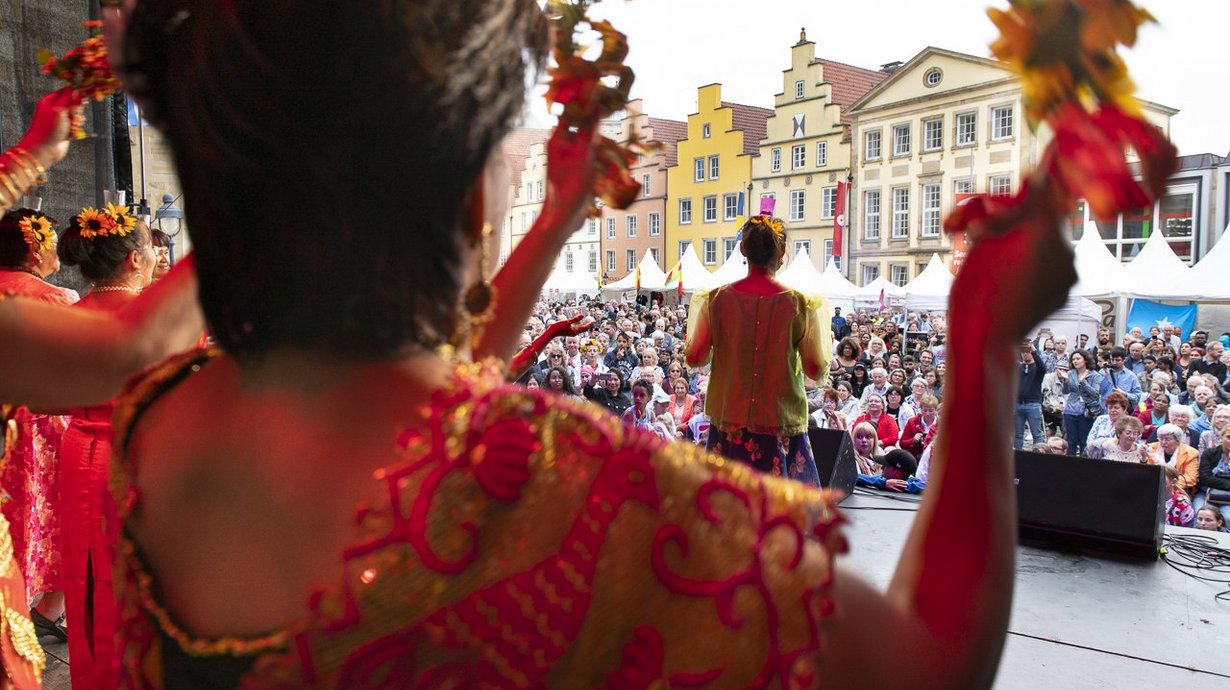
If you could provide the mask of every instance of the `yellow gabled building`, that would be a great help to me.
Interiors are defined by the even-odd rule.
[[[713,84],[699,88],[697,112],[687,118],[687,137],[677,143],[677,163],[667,169],[666,233],[664,271],[673,266],[688,243],[694,243],[701,261],[712,270],[721,264],[735,249],[735,239],[738,229],[740,192],[746,195],[752,179],[752,160],[758,154],[760,142],[765,136],[767,119],[773,114],[772,110],[721,101],[721,84]],[[758,208],[745,209],[753,214]]]

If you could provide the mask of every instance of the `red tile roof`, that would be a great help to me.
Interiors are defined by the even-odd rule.
[[[832,97],[831,102],[841,107],[841,124],[850,124],[854,119],[845,113],[850,106],[890,75],[886,72],[866,69],[830,60],[818,58],[813,63],[823,65],[824,81],[832,85]]]
[[[722,102],[722,107],[732,108],[733,114],[732,120],[734,129],[744,131],[744,155],[758,155],[760,142],[767,137],[767,120],[774,115],[774,111],[769,109],[726,102]]]
[[[687,124],[679,121],[649,117],[648,124],[653,130],[653,140],[663,145],[663,153],[665,157],[665,164],[668,168],[677,164],[677,143],[687,138]]]
[[[520,190],[521,176],[532,145],[546,141],[552,131],[548,129],[518,128],[509,133],[505,140],[505,155],[509,165],[512,179],[511,183],[514,190]]]

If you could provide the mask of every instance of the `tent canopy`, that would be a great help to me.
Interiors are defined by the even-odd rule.
[[[1189,281],[1187,299],[1206,302],[1215,301],[1223,302],[1230,301],[1230,279],[1227,275],[1230,270],[1230,228],[1226,229],[1213,247],[1197,265],[1191,268],[1187,276]]]
[[[1140,252],[1124,271],[1125,282],[1124,289],[1128,296],[1134,298],[1192,300],[1190,276],[1192,269],[1176,256],[1160,230],[1156,230],[1151,235]]]
[[[788,267],[776,273],[776,280],[786,286],[808,294],[821,292],[819,288],[822,279],[822,275],[815,267],[806,248],[800,248],[796,253],[795,257]]]
[[[889,281],[883,276],[878,276],[875,280],[858,289],[853,297],[855,302],[860,304],[879,303],[882,297],[886,300],[890,298],[902,298],[906,295],[903,288]]]
[[[846,278],[837,266],[835,261],[830,259],[824,271],[820,275],[820,280],[816,289],[831,300],[841,300],[852,301],[854,296],[858,291],[858,287]]]
[[[596,293],[598,289],[598,281],[596,275],[581,271],[569,272],[565,270],[565,262],[561,260],[556,265],[552,273],[542,287],[543,292],[553,291],[560,292],[582,292]]]
[[[933,253],[929,263],[919,275],[904,287],[905,293],[905,304],[906,308],[929,310],[946,310],[950,293],[954,278],[950,270],[937,253]]]
[[[717,286],[729,284],[745,278],[748,274],[746,258],[738,251],[734,251],[720,268],[712,274],[714,280]]]
[[[694,244],[690,242],[681,259],[680,266],[682,274],[684,292],[688,292],[709,290],[720,285],[716,281],[715,275],[705,268],[697,255]]]
[[[638,265],[640,272],[640,290],[664,291],[666,287],[665,274],[655,261],[651,252],[647,250],[644,256]],[[619,292],[637,290],[636,270],[635,270],[622,279],[606,285],[601,289],[605,292]]]
[[[1083,235],[1074,248],[1075,258],[1075,266],[1079,282],[1072,288],[1071,293],[1087,297],[1095,297],[1115,295],[1121,292],[1126,282],[1123,265],[1110,251],[1101,238],[1096,223],[1090,221],[1085,224]]]

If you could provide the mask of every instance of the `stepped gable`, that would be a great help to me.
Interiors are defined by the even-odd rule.
[[[723,101],[722,107],[729,108],[733,111],[733,128],[744,131],[744,140],[743,155],[759,155],[760,142],[767,138],[767,120],[774,115],[774,110],[770,109],[727,102]]]
[[[887,72],[862,68],[826,59],[816,58],[813,64],[823,64],[825,82],[832,85],[832,97],[831,102],[841,107],[841,123],[847,125],[853,123],[853,117],[847,115],[847,109],[891,74]]]

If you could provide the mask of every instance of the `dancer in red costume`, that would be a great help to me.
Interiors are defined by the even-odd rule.
[[[107,484],[112,445],[112,402],[98,405],[71,410],[72,420],[64,436],[60,462],[62,500],[65,517],[63,532],[66,605],[69,621],[70,672],[73,688],[114,688],[118,677],[115,650],[117,617],[112,576],[114,562],[116,515]],[[148,286],[157,263],[149,228],[121,208],[111,208],[101,213],[90,209],[77,216],[60,242],[59,253],[65,265],[76,265],[93,288],[77,307],[105,312],[115,312],[130,304]]]

